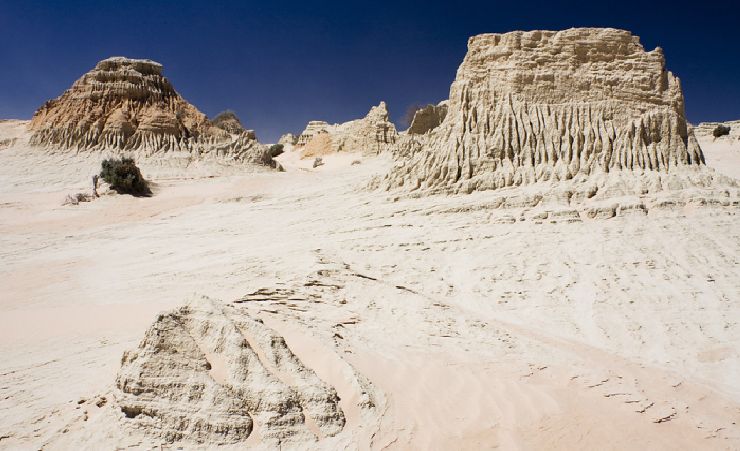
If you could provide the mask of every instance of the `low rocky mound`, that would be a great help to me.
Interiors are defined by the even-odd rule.
[[[223,117],[216,123],[212,122],[194,106],[183,99],[164,75],[162,65],[154,61],[114,57],[99,62],[94,69],[85,74],[58,98],[47,102],[37,110],[29,126],[32,145],[57,150],[103,150],[129,154],[140,160],[155,155],[176,152],[187,152],[192,160],[211,158],[228,161],[272,165],[266,146],[259,144],[253,133],[245,132],[236,116]]]
[[[316,441],[316,434],[326,437],[335,435],[343,429],[346,420],[335,389],[325,384],[290,351],[284,339],[262,323],[208,298],[196,296],[185,307],[160,315],[148,331],[137,349],[125,353],[116,383],[118,391],[116,397],[125,425],[168,442],[187,441],[212,445],[245,441],[256,429],[261,442],[277,447],[284,442]]]
[[[388,149],[396,142],[398,135],[394,124],[390,121],[385,102],[381,102],[378,106],[372,107],[366,117],[340,124],[331,125],[323,121],[312,121],[308,123],[306,128],[298,138],[296,144],[297,148],[304,151],[304,157],[310,157],[323,155],[334,152],[361,152],[368,155],[377,154]]]
[[[379,185],[387,189],[400,187],[427,192],[470,192],[546,182],[546,189],[557,187],[563,195],[583,198],[639,194],[667,189],[714,186],[717,175],[704,167],[702,152],[685,119],[683,96],[678,79],[665,69],[665,60],[661,48],[646,52],[637,37],[624,30],[580,28],[561,31],[538,31],[480,35],[469,38],[468,50],[450,90],[449,110],[443,123],[421,141],[409,136],[392,171]]]

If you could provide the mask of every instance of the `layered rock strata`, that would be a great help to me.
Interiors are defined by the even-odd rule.
[[[114,57],[99,62],[94,69],[85,74],[58,98],[47,102],[37,110],[29,126],[32,133],[30,140],[32,145],[54,149],[101,150],[130,154],[138,158],[174,153],[187,154],[192,161],[214,157],[234,162],[258,163],[264,160],[265,147],[258,143],[253,132],[245,131],[236,117],[227,117],[215,124],[196,108],[181,97],[163,74],[163,65],[153,61]]]
[[[326,132],[332,126],[328,123],[324,121],[309,121],[306,127],[302,133],[298,137],[296,141],[296,146],[304,146],[315,136],[320,133]]]
[[[312,157],[334,152],[361,152],[365,154],[376,154],[388,149],[397,141],[398,135],[394,124],[390,121],[385,102],[380,102],[379,106],[374,106],[364,118],[333,125],[323,121],[312,121],[308,123],[306,128],[297,139],[296,147],[303,150],[305,157]]]
[[[636,36],[624,30],[580,28],[561,31],[538,31],[480,35],[469,38],[467,53],[450,88],[449,108],[445,120],[417,145],[407,145],[390,174],[379,184],[387,189],[400,187],[435,192],[470,192],[545,182],[556,183],[589,197],[605,186],[600,195],[631,194],[690,186],[711,186],[715,175],[705,169],[702,152],[685,119],[683,96],[678,79],[666,69],[662,50],[645,51]]]
[[[257,427],[261,442],[274,447],[286,442],[304,442],[335,435],[343,429],[345,421],[335,389],[325,384],[291,352],[284,339],[261,322],[246,315],[237,315],[232,309],[206,297],[195,297],[184,307],[159,316],[137,348],[124,354],[121,369],[116,381],[117,391],[116,396],[124,424],[167,442],[186,441],[215,445],[245,441]]]

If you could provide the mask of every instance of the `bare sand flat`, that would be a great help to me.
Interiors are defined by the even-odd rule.
[[[520,210],[486,208],[487,193],[414,199],[364,189],[372,176],[387,171],[390,159],[328,155],[319,169],[289,153],[280,158],[287,172],[184,179],[157,177],[155,167],[144,173],[157,183],[154,197],[109,196],[76,206],[60,206],[66,194],[84,189],[98,162],[88,154],[61,159],[23,146],[22,123],[2,122],[0,137],[18,137],[21,142],[0,152],[0,449],[104,449],[157,447],[162,443],[119,426],[111,394],[124,350],[135,348],[159,312],[177,307],[194,292],[218,299],[277,331],[300,360],[338,393],[347,422],[341,433],[299,448],[349,449],[740,449],[740,233],[735,209],[707,206],[648,212],[647,216],[578,221],[518,221]],[[740,148],[702,144],[708,164],[731,176],[740,176]],[[365,390],[373,396],[371,412],[356,407]],[[261,289],[266,293],[289,292],[291,296],[244,297]],[[264,448],[258,429],[248,444]]]

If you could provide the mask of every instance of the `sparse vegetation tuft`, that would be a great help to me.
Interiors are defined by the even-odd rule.
[[[225,110],[214,117],[211,121],[213,125],[232,134],[237,134],[241,133],[245,131],[239,119],[234,111],[230,110]]]
[[[235,112],[236,111],[230,110],[232,109],[227,109],[217,114],[212,120],[212,122],[217,123],[219,123],[226,120],[230,120],[234,119],[238,120],[238,118]]]
[[[149,196],[152,194],[148,183],[141,174],[140,170],[136,165],[133,159],[129,158],[123,158],[119,159],[107,159],[102,162],[100,177],[106,182],[110,184],[111,188],[120,194],[130,194],[134,196]]]
[[[729,135],[729,134],[731,130],[729,126],[727,126],[720,124],[713,131],[713,136],[716,138],[727,135]]]
[[[269,151],[270,157],[274,158],[278,156],[284,152],[284,145],[282,144],[274,144],[270,146]]]

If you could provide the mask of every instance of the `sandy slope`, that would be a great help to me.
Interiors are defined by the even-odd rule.
[[[117,195],[75,207],[60,207],[65,194],[83,187],[96,161],[82,156],[68,158],[61,174],[53,174],[54,159],[25,148],[20,124],[0,123],[0,136],[17,136],[22,142],[0,152],[0,449],[110,449],[116,446],[151,447],[158,443],[121,427],[110,395],[123,350],[135,347],[157,312],[180,305],[194,291],[229,302],[261,288],[293,290],[307,300],[264,300],[235,304],[281,334],[298,357],[338,392],[348,421],[343,432],[311,446],[334,449],[736,449],[740,447],[740,235],[735,208],[687,208],[607,220],[506,223],[520,212],[486,208],[486,194],[401,200],[361,189],[370,176],[391,164],[386,158],[363,159],[361,165],[349,165],[357,156],[325,157],[326,165],[316,169],[289,153],[282,158],[288,172],[187,180],[158,179],[157,195],[146,200]],[[715,149],[705,144],[708,164],[721,161],[721,171],[738,176],[740,149]],[[358,380],[371,386],[376,406],[370,415],[357,410]],[[250,444],[260,446],[258,433]]]

